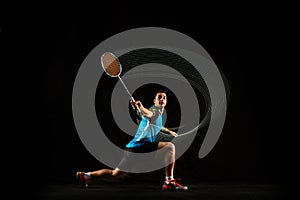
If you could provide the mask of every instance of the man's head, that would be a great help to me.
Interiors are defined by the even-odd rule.
[[[153,101],[155,106],[157,107],[161,107],[164,108],[166,106],[167,102],[167,100],[166,91],[162,90],[161,90],[157,91],[157,92]]]

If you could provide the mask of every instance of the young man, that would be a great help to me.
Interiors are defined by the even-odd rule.
[[[188,190],[188,187],[180,184],[175,180],[173,176],[175,163],[175,147],[173,143],[169,142],[157,142],[156,138],[159,132],[162,131],[175,137],[178,135],[173,131],[169,130],[162,125],[162,116],[165,107],[167,103],[167,96],[165,91],[158,91],[155,96],[153,103],[155,104],[148,109],[144,107],[141,101],[131,102],[132,107],[140,112],[142,119],[140,123],[136,133],[133,139],[127,144],[125,149],[124,156],[119,165],[114,169],[102,169],[90,172],[77,172],[76,176],[80,183],[83,187],[87,187],[90,182],[92,178],[109,177],[121,177],[127,173],[124,169],[129,166],[130,161],[130,159],[134,159],[126,152],[143,153],[159,150],[163,148],[165,167],[165,180],[161,190]]]

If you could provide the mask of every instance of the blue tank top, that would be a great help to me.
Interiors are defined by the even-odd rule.
[[[153,113],[153,116],[150,118],[143,116],[141,122],[140,122],[136,133],[134,137],[126,146],[127,148],[131,148],[140,146],[147,142],[154,142],[158,134],[162,127],[162,115],[159,111],[157,107],[153,106],[148,109]]]

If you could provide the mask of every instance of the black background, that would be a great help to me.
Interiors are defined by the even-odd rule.
[[[108,3],[50,3],[9,5],[1,22],[1,36],[5,49],[4,59],[9,70],[7,77],[10,81],[5,84],[13,87],[7,94],[12,105],[9,109],[9,117],[13,122],[9,130],[9,141],[19,148],[8,155],[3,151],[10,170],[8,176],[15,175],[18,180],[38,188],[49,183],[74,183],[74,173],[78,170],[93,170],[106,167],[89,154],[78,137],[72,117],[72,89],[76,74],[82,62],[91,50],[104,40],[115,34],[134,28],[151,26],[169,28],[183,33],[191,37],[204,47],[227,78],[230,88],[230,101],[223,132],[216,146],[208,156],[202,159],[197,158],[198,146],[191,147],[188,153],[177,161],[175,174],[191,182],[232,183],[264,183],[290,185],[296,181],[296,150],[294,137],[296,133],[289,129],[292,125],[289,115],[285,114],[291,102],[287,98],[289,91],[285,83],[289,80],[285,73],[290,71],[286,61],[284,44],[290,40],[290,23],[293,19],[293,13],[288,6],[269,4],[263,5],[258,3],[230,4],[216,4],[199,2],[199,4],[178,3],[144,2],[140,1],[134,4],[112,2]],[[151,177],[144,173],[141,178],[160,182],[164,174],[160,171],[151,173]],[[16,77],[13,82],[10,77]]]

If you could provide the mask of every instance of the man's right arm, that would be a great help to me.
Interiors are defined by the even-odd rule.
[[[143,106],[141,102],[139,101],[134,101],[136,102],[131,102],[132,107],[135,109],[139,108],[140,111],[142,116],[144,116],[150,118],[152,117],[154,113],[149,110]]]

